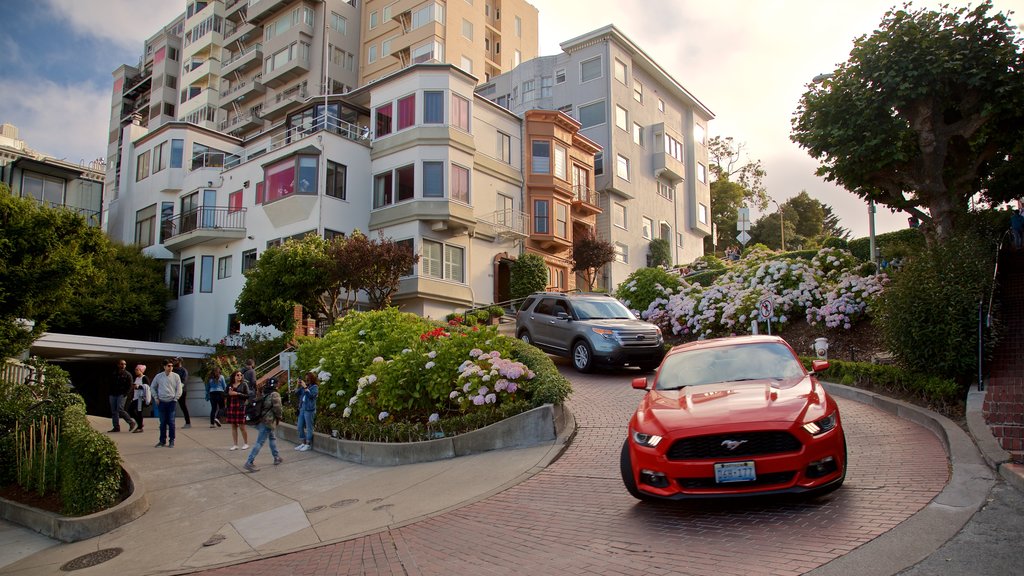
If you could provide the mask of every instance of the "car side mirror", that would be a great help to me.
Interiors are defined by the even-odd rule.
[[[817,373],[823,371],[829,368],[830,364],[827,360],[812,360],[812,372]]]
[[[646,377],[635,377],[631,383],[633,388],[639,390],[647,390],[648,382]]]
[[[556,317],[561,320],[570,320],[571,316],[567,313],[563,311],[560,311],[556,313]]]

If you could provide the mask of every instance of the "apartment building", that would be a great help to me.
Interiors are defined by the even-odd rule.
[[[290,108],[281,125],[247,139],[177,120],[152,129],[137,122],[125,127],[120,199],[110,207],[111,230],[121,230],[117,240],[142,245],[145,253],[168,262],[168,282],[177,290],[165,339],[188,337],[216,340],[249,328],[238,325],[233,306],[244,284],[244,273],[267,247],[312,233],[329,238],[359,230],[375,238],[378,232],[411,248],[422,259],[403,280],[393,303],[407,311],[438,318],[454,310],[493,303],[501,288],[499,269],[518,253],[516,243],[527,236],[521,212],[522,172],[520,154],[502,154],[498,143],[507,141],[511,150],[521,149],[521,120],[507,110],[475,94],[476,78],[451,65],[425,64],[413,66],[344,95],[310,97]]]
[[[555,110],[572,116],[580,125],[579,133],[599,146],[594,163],[595,186],[601,211],[596,215],[597,236],[614,244],[617,260],[606,268],[600,285],[612,290],[634,270],[644,266],[651,240],[658,238],[669,241],[674,263],[688,263],[703,254],[703,238],[711,233],[710,196],[706,142],[707,124],[715,115],[620,30],[610,25],[560,44],[564,53],[532,59],[478,87],[478,93],[521,116],[534,109]],[[532,141],[527,143],[530,156],[535,156]]]
[[[53,208],[66,208],[82,215],[90,225],[99,227],[101,223],[102,199],[104,168],[102,159],[76,164],[31,149],[19,137],[18,127],[5,122],[0,127],[0,181],[7,185],[14,196],[32,198],[42,205]]]
[[[484,81],[535,57],[538,51],[538,10],[523,0],[364,0],[361,25],[362,43],[359,80],[360,85],[385,76],[413,64],[433,61],[451,63]]]

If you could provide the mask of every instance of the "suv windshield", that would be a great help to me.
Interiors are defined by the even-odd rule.
[[[575,310],[577,315],[580,320],[602,319],[635,319],[634,315],[623,305],[619,301],[610,298],[599,300],[589,300],[577,299],[572,301]]]

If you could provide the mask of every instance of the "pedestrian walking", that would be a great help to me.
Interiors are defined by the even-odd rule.
[[[159,442],[154,446],[159,447],[167,446],[173,448],[175,443],[175,409],[183,391],[183,386],[179,375],[173,371],[174,365],[173,361],[168,359],[163,362],[163,371],[155,376],[152,382],[152,387],[153,402],[156,407],[159,419]]]
[[[238,450],[238,434],[240,429],[243,441],[242,450],[249,449],[245,419],[245,404],[249,396],[250,390],[241,371],[235,370],[230,376],[226,392],[227,402],[225,417],[225,422],[231,425],[233,444],[229,450]]]
[[[242,373],[250,391],[254,394],[256,391],[257,379],[255,369],[255,359],[250,358],[245,361],[245,366],[242,370]]]
[[[318,388],[319,380],[317,375],[310,370],[300,382],[300,387],[298,392],[299,404],[298,409],[297,430],[300,443],[295,449],[301,451],[307,451],[311,449],[314,429],[314,419],[318,394]]]
[[[109,403],[111,414],[112,428],[109,432],[120,432],[120,419],[128,420],[130,432],[138,425],[125,408],[126,401],[133,389],[134,378],[131,373],[126,370],[126,360],[119,360],[117,366],[110,383],[109,396]]]
[[[264,444],[268,439],[273,457],[273,464],[277,465],[283,462],[277,447],[275,431],[281,417],[283,408],[280,394],[276,390],[277,378],[270,378],[265,383],[258,400],[261,404],[262,417],[259,421],[258,428],[258,437],[243,467],[250,472],[255,472],[259,470],[255,465],[254,461]]]
[[[173,370],[179,377],[182,384],[182,392],[178,400],[185,422],[183,428],[187,429],[191,427],[190,416],[187,405],[187,382],[189,374],[188,370],[184,367],[182,357],[177,357],[173,359],[174,366]]]
[[[205,384],[206,394],[206,400],[211,404],[210,421],[210,428],[221,427],[221,420],[224,416],[225,408],[225,402],[226,382],[222,374],[219,366],[215,366],[212,370]]]
[[[151,401],[151,390],[148,378],[145,374],[146,369],[145,365],[140,364],[135,367],[135,378],[133,385],[132,399],[129,412],[138,424],[132,432],[139,433],[143,432],[144,426],[144,408],[150,405]]]

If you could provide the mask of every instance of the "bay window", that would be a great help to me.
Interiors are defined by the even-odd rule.
[[[470,174],[469,169],[453,164],[451,166],[451,176],[450,199],[470,204]]]
[[[270,203],[296,192],[300,194],[316,194],[318,177],[318,157],[301,155],[285,159],[265,168],[262,195],[257,194],[257,204],[263,204]]]

